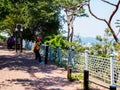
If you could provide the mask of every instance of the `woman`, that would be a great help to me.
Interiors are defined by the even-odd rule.
[[[35,60],[39,59],[39,63],[42,64],[43,64],[42,59],[41,61],[41,56],[39,50],[40,52],[41,39],[41,38],[37,36],[36,39],[36,41],[34,47],[35,59]]]

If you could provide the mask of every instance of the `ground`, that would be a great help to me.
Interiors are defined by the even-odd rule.
[[[8,50],[2,47],[0,47],[0,82],[0,90],[84,90],[83,88],[83,84],[79,81],[72,82],[68,81],[67,76],[67,71],[63,68],[58,67],[55,65],[50,63],[46,64],[40,65],[37,60],[34,60],[34,53],[30,51],[24,50],[21,54],[20,52],[16,53],[15,50]],[[97,87],[97,89],[92,89],[93,90],[108,90],[101,87]],[[96,88],[96,86],[94,87]]]

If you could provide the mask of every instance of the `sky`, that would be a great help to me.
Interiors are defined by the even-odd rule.
[[[87,8],[88,7],[84,7],[86,8],[86,11],[89,16],[90,17],[77,17],[74,22],[74,35],[78,35],[84,37],[96,37],[97,35],[104,36],[104,31],[107,27],[106,23],[102,21],[98,20],[92,16],[90,14]],[[91,8],[94,14],[99,17],[103,19],[109,20],[108,19],[108,18],[112,12],[114,8],[114,7],[106,3],[101,1],[102,0],[91,0],[91,4],[89,5],[93,6]],[[114,24],[118,18],[120,21],[120,6],[112,21],[112,28],[114,28],[115,33],[117,33],[119,29],[119,28],[114,27],[117,25]],[[113,4],[117,3],[118,0],[106,0],[113,3],[115,3]],[[68,30],[67,27],[67,23],[65,23],[64,26],[64,30]]]

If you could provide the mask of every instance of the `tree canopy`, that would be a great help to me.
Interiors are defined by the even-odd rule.
[[[65,11],[66,15],[66,19],[68,20],[66,20],[68,25],[68,33],[67,40],[70,42],[74,41],[73,40],[74,31],[74,27],[73,24],[76,17],[87,16],[89,16],[85,13],[85,9],[82,7],[87,4],[87,0],[56,0],[56,2],[58,2],[61,8]]]
[[[0,11],[1,9],[0,16],[0,26],[1,24],[0,30],[7,32],[10,36],[15,32],[15,28],[17,23],[18,23],[22,24],[24,29],[24,33],[23,33],[24,38],[32,40],[35,35],[42,35],[40,36],[45,37],[47,35],[52,35],[59,33],[60,24],[60,20],[61,18],[59,17],[60,11],[59,7],[56,4],[55,6],[54,0],[1,0],[0,3]]]

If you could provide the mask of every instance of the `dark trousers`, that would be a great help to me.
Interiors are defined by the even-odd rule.
[[[9,49],[13,49],[14,44],[15,46],[14,42],[10,42],[9,44],[8,42],[8,47]]]
[[[35,59],[37,60],[38,58],[39,62],[41,62],[41,56],[39,52],[40,51],[35,51]]]

